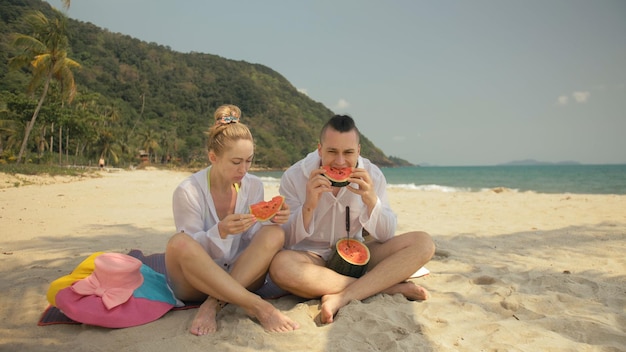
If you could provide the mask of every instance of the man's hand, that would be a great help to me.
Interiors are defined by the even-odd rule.
[[[365,169],[361,168],[355,168],[350,176],[348,180],[353,184],[357,184],[359,187],[351,187],[351,185],[347,186],[348,190],[356,194],[360,195],[364,203],[368,208],[370,212],[372,211],[377,202],[378,197],[372,184],[371,178],[369,174]]]
[[[303,211],[311,211],[315,209],[317,205],[322,193],[327,192],[332,192],[331,182],[323,175],[324,169],[319,168],[312,171],[306,186],[306,199],[303,205]]]

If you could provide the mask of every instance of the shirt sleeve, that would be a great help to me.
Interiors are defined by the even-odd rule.
[[[190,187],[191,180],[186,180],[177,187],[174,192],[172,206],[175,225],[178,232],[184,232],[190,235],[203,230],[204,226],[204,215],[205,207],[201,203],[203,199],[201,190],[194,187]]]
[[[296,173],[287,171],[282,175],[279,191],[280,194],[284,196],[287,203],[290,209],[290,217],[288,222],[283,225],[285,232],[285,247],[290,248],[310,236],[314,231],[314,220],[306,230],[304,226],[302,212],[302,207],[306,198],[306,178],[298,179]]]
[[[376,168],[372,168],[370,172],[378,198],[375,206],[370,215],[368,214],[367,207],[364,206],[365,211],[361,213],[359,219],[364,229],[368,231],[372,237],[381,242],[391,239],[395,234],[397,223],[397,217],[391,208],[388,199],[386,188],[387,186],[385,177],[380,170]]]
[[[193,185],[194,180],[190,179],[185,181],[175,189],[173,196],[173,212],[175,225],[178,232],[183,232],[189,235],[197,241],[213,258],[228,257],[233,248],[233,236],[227,236],[224,240],[220,237],[217,222],[206,220],[210,215],[201,187]],[[205,221],[207,225],[205,231]]]

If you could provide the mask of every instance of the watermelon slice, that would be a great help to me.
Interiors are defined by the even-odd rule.
[[[337,241],[335,245],[335,250],[327,263],[327,267],[335,271],[340,274],[357,278],[365,274],[370,257],[370,253],[368,247],[363,243],[354,239],[343,238]]]
[[[331,186],[336,187],[344,187],[351,183],[347,180],[352,172],[352,168],[350,167],[341,168],[331,167],[327,165],[322,167],[324,170],[324,176],[331,181]]]
[[[267,201],[262,201],[252,205],[250,205],[250,213],[256,217],[258,221],[266,221],[272,218],[281,208],[284,202],[284,196],[278,195]]]

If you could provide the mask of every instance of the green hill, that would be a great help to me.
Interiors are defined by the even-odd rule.
[[[30,158],[34,162],[56,162],[57,157],[67,163],[93,163],[103,152],[109,164],[122,166],[138,162],[139,153],[143,150],[152,163],[172,163],[190,166],[206,165],[205,139],[204,133],[212,122],[212,114],[216,107],[225,103],[237,104],[243,110],[243,122],[250,126],[256,141],[255,167],[285,168],[315,148],[321,126],[334,113],[322,104],[297,91],[289,81],[269,67],[202,53],[179,53],[159,44],[142,41],[123,34],[113,33],[89,23],[68,19],[69,56],[83,67],[74,74],[79,93],[71,105],[62,104],[57,87],[50,92],[31,135]],[[16,51],[11,45],[10,35],[15,32],[30,34],[21,20],[28,11],[39,10],[49,17],[59,15],[48,3],[36,0],[0,0],[0,99],[3,124],[18,122],[18,127],[0,129],[0,153],[5,161],[16,153],[15,145],[23,125],[30,119],[37,100],[26,96],[26,88],[31,76],[28,70],[8,70],[7,61]],[[366,137],[362,136],[362,154],[381,166],[396,166],[404,161],[389,158]]]

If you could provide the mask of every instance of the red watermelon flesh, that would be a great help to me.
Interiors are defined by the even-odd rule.
[[[321,167],[324,169],[324,176],[330,180],[332,186],[337,187],[342,187],[347,186],[350,182],[347,180],[352,172],[352,168],[350,167],[341,168],[333,167],[326,165]]]
[[[281,208],[284,202],[284,196],[278,195],[267,201],[262,201],[252,205],[250,205],[250,212],[256,217],[258,221],[266,221],[272,218]]]
[[[338,254],[345,260],[350,264],[359,265],[364,265],[369,262],[370,256],[369,249],[362,243],[356,240],[342,239],[336,243]]]

